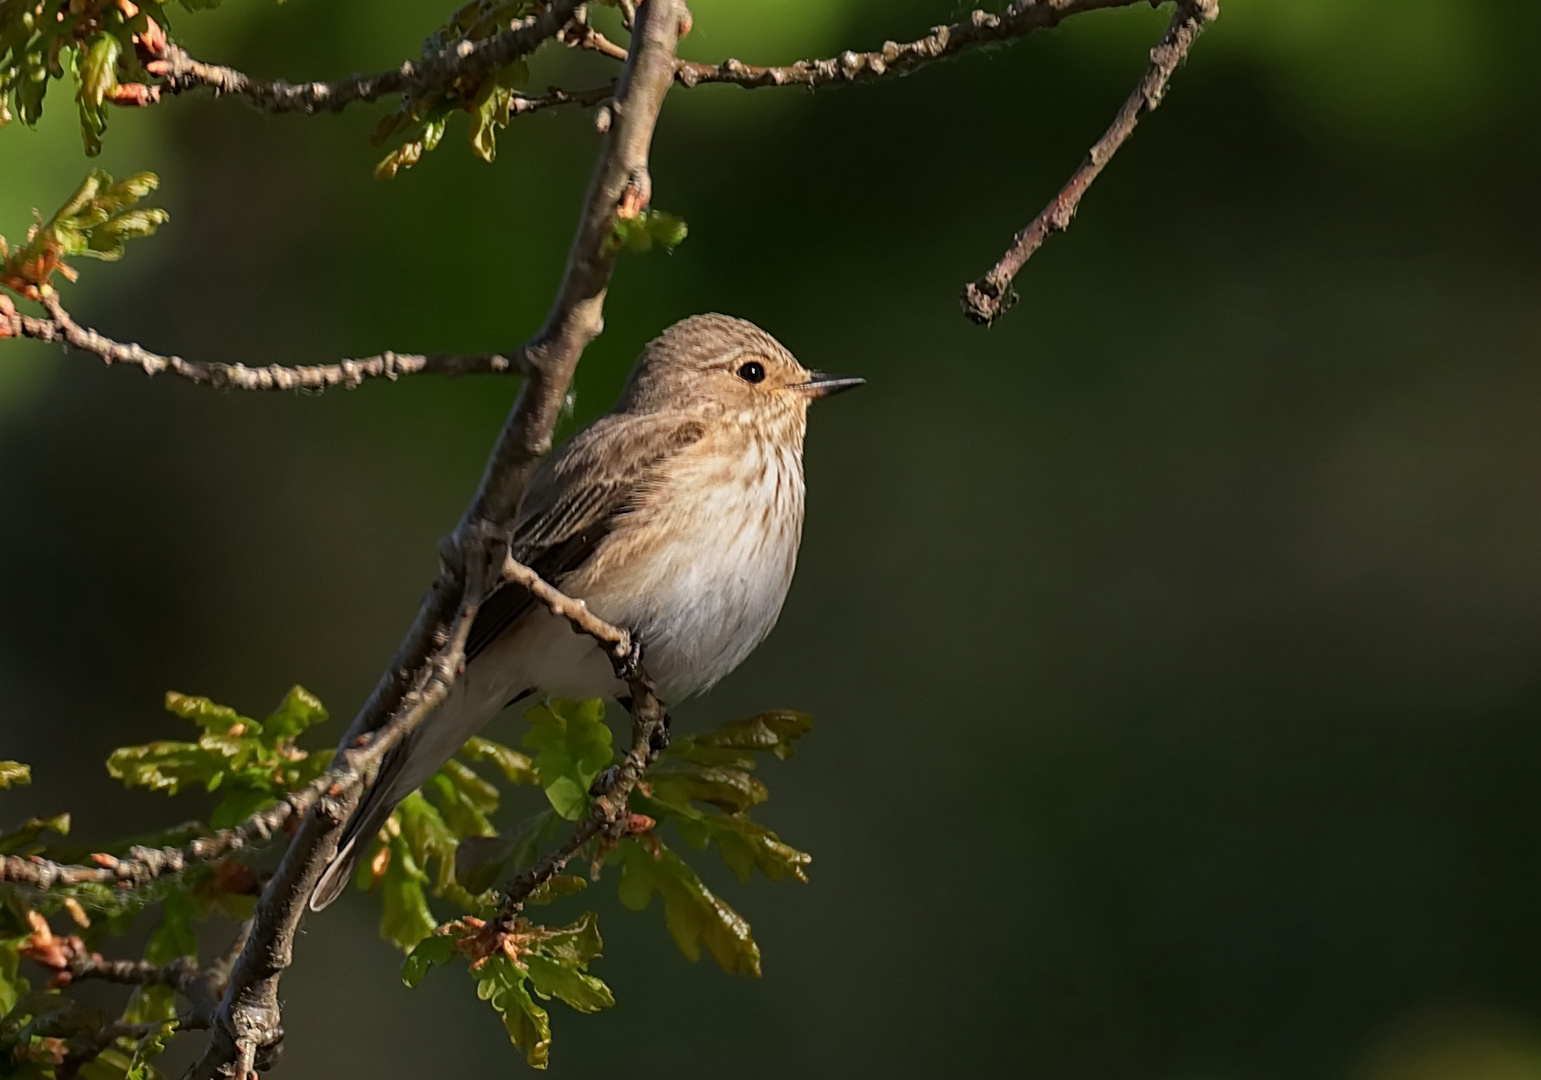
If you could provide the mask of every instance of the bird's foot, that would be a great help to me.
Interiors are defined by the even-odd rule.
[[[641,666],[643,647],[639,637],[635,634],[631,634],[627,653],[623,656],[613,656],[612,661],[616,677],[620,680],[629,684],[641,675]]]
[[[655,754],[660,753],[669,746],[670,740],[668,714],[665,712],[664,723],[654,729],[649,737],[649,748]]]

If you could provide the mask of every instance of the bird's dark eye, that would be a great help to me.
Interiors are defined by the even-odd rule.
[[[744,364],[737,370],[737,374],[746,381],[753,384],[760,383],[765,377],[765,370],[762,364],[756,361],[751,361]]]

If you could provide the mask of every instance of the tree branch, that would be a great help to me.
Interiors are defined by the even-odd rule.
[[[518,561],[510,554],[506,557],[502,573],[504,578],[523,587],[554,614],[569,621],[574,629],[595,639],[617,663],[626,661],[632,653],[633,640],[629,631],[611,624],[593,614],[583,600],[569,597],[542,579],[533,569]]]
[[[121,343],[78,325],[53,295],[46,295],[41,299],[50,316],[44,319],[17,314],[8,304],[0,305],[0,337],[24,337],[47,342],[62,342],[73,348],[100,357],[105,363],[135,365],[151,376],[168,373],[201,385],[222,389],[318,391],[334,387],[355,388],[370,378],[385,378],[393,381],[401,376],[422,373],[450,375],[522,371],[522,357],[487,354],[464,356],[443,354],[423,355],[386,352],[377,355],[328,365],[300,366],[271,365],[259,367],[187,360],[174,356],[161,356],[133,343]]]
[[[1086,190],[1133,132],[1140,119],[1159,105],[1169,80],[1206,24],[1218,16],[1218,0],[1178,0],[1177,9],[1159,44],[1151,51],[1147,70],[1102,137],[1091,148],[1083,162],[1047,207],[1025,228],[1018,232],[1004,257],[981,278],[966,287],[961,302],[965,314],[976,323],[988,326],[1018,299],[1011,286],[1015,275],[1050,235],[1067,229]]]
[[[423,55],[416,65],[408,60],[396,69],[329,82],[293,84],[280,80],[254,79],[234,69],[197,61],[177,45],[167,44],[161,56],[146,65],[148,71],[163,78],[167,92],[176,93],[201,88],[244,98],[260,109],[274,113],[338,112],[355,102],[372,102],[392,93],[410,94],[427,89],[446,87],[457,79],[480,80],[531,53],[543,42],[557,35],[572,19],[584,0],[552,0],[550,7],[516,27],[479,42],[462,40],[444,49]]]
[[[1057,25],[1065,18],[1088,11],[1147,3],[1157,6],[1164,0],[1017,0],[1003,14],[974,10],[960,22],[934,27],[928,36],[906,43],[887,42],[878,50],[863,53],[848,50],[833,58],[807,60],[784,66],[754,66],[731,58],[717,65],[679,61],[675,77],[687,88],[710,83],[727,83],[750,89],[772,86],[804,86],[809,88],[874,80],[889,75],[903,75],[940,60],[948,59],[975,47],[1006,42]]]
[[[805,60],[789,65],[753,65],[731,58],[716,65],[676,59],[674,76],[681,85],[731,84],[747,89],[777,86],[817,87],[869,81],[891,75],[903,75],[977,47],[1005,43],[1054,26],[1072,15],[1103,9],[1162,3],[1166,0],[1018,0],[1001,14],[974,9],[963,21],[934,27],[928,35],[906,43],[887,42],[879,49],[864,53],[848,50],[835,57]],[[356,102],[372,102],[394,93],[410,94],[445,89],[458,80],[480,80],[498,66],[526,53],[515,53],[512,36],[526,32],[524,27],[477,44],[462,42],[415,65],[407,61],[398,69],[334,81],[293,84],[278,80],[256,79],[232,68],[198,61],[176,45],[166,45],[163,59],[152,61],[149,70],[166,78],[168,92],[201,88],[245,98],[261,110],[278,113],[337,112]],[[546,95],[514,95],[509,112],[514,115],[567,104],[594,106],[613,94],[613,84],[574,92],[554,87]],[[628,52],[592,27],[570,5],[571,19],[540,38],[553,37],[577,26],[570,43],[622,61]],[[489,60],[507,53],[510,60]]]
[[[62,937],[54,934],[46,919],[35,911],[29,911],[28,916],[32,932],[19,949],[20,954],[55,973],[48,986],[61,987],[80,980],[96,980],[123,985],[170,987],[188,1000],[192,1008],[178,1015],[179,1028],[208,1028],[228,981],[231,966],[224,959],[201,969],[195,956],[183,956],[161,966],[145,960],[107,960],[99,953],[89,950],[78,935]],[[249,921],[238,932],[233,943],[234,949],[243,946],[250,929]]]
[[[509,531],[534,465],[549,450],[561,406],[583,349],[602,329],[602,308],[616,253],[610,243],[620,208],[646,205],[650,192],[647,155],[658,112],[672,81],[676,40],[688,13],[682,0],[650,0],[638,10],[632,51],[615,93],[614,116],[598,156],[559,291],[544,325],[520,351],[529,369],[512,412],[490,456],[479,490],[444,549],[440,570],[395,658],[344,738],[345,748],[378,732],[409,731],[446,696],[463,660],[465,640],[487,585],[503,562]],[[336,785],[308,811],[258,904],[251,935],[232,972],[228,989],[213,1022],[208,1049],[188,1076],[239,1079],[282,1039],[278,981],[291,960],[294,935],[314,884],[336,848],[337,836],[358,794]],[[644,711],[661,725],[661,708],[654,698]],[[651,699],[651,688],[638,668],[634,679]]]
[[[506,892],[497,915],[478,928],[475,956],[486,956],[501,947],[504,938],[514,930],[517,918],[531,895],[554,876],[592,840],[599,837],[602,843],[613,843],[630,830],[629,794],[667,743],[668,716],[649,678],[637,667],[629,681],[632,697],[633,736],[631,747],[621,763],[606,770],[594,784],[589,812],[563,844],[516,877]]]

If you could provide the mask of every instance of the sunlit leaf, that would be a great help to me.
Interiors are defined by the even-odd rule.
[[[461,761],[450,758],[424,786],[424,790],[431,796],[449,828],[460,838],[471,836],[492,836],[496,831],[486,816],[496,811],[499,801],[498,789],[479,776]]]
[[[401,974],[403,983],[410,988],[416,988],[430,968],[448,963],[455,956],[455,943],[453,938],[447,935],[432,934],[423,939],[413,948],[404,961]]]
[[[0,760],[0,789],[29,784],[31,780],[31,773],[30,766],[15,761],[5,760]]]
[[[510,782],[522,784],[535,784],[539,782],[534,770],[533,762],[528,756],[501,744],[475,735],[459,751],[460,756],[474,762],[492,762]]]
[[[313,726],[325,722],[328,718],[328,712],[318,698],[301,686],[293,686],[278,707],[263,723],[264,732],[271,738],[277,740],[292,740]]]
[[[698,960],[703,942],[726,973],[760,976],[760,954],[747,921],[711,891],[685,862],[660,843],[656,854],[632,837],[621,841],[622,872],[619,893],[622,903],[634,910],[644,910],[655,891],[663,897],[667,927],[682,953],[692,961]]]
[[[217,704],[207,698],[183,694],[175,691],[168,691],[165,696],[165,707],[168,712],[197,724],[209,733],[224,734],[237,726],[254,734],[262,732],[261,726],[255,721],[241,715],[231,707]]]
[[[590,788],[597,777],[613,760],[612,733],[604,721],[604,702],[598,698],[583,702],[554,701],[530,709],[525,713],[532,726],[523,739],[523,746],[536,751],[534,768],[552,806],[561,816],[569,820],[578,820],[587,806]]]
[[[391,840],[391,857],[379,885],[382,907],[379,930],[382,937],[409,952],[433,933],[437,923],[428,905],[425,888],[429,878],[413,857],[409,845],[402,835]]]
[[[504,954],[496,953],[476,972],[478,998],[488,1002],[498,1012],[513,1044],[524,1052],[528,1064],[536,1068],[545,1068],[548,1063],[551,1035],[548,1013],[533,1001],[525,984],[526,976]]]

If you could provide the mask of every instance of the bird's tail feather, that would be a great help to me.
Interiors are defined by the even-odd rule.
[[[344,828],[337,851],[319,879],[308,904],[312,911],[320,911],[337,899],[347,887],[359,860],[367,849],[370,840],[382,827],[406,793],[397,791],[395,782],[409,755],[400,751],[405,747],[399,746],[387,756],[375,780],[366,790],[358,806]]]

